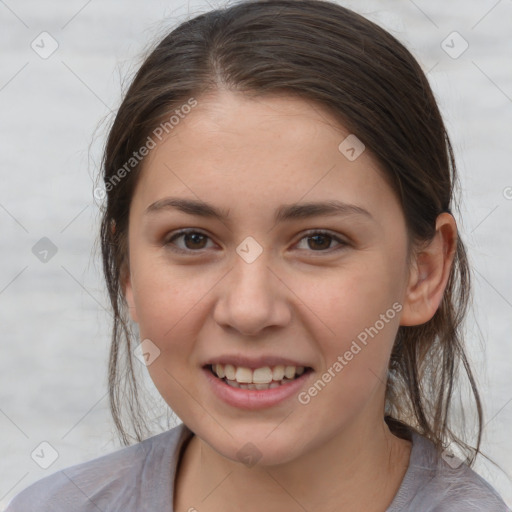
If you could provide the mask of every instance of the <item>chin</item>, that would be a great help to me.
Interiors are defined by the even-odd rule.
[[[276,429],[275,423],[271,428],[265,423],[258,427],[252,425],[250,429],[238,427],[233,429],[226,425],[229,435],[220,426],[217,430],[219,436],[212,435],[212,430],[208,429],[204,436],[201,428],[196,431],[198,436],[214,450],[222,456],[235,462],[239,462],[249,468],[255,466],[274,466],[288,463],[304,453],[305,440],[299,436],[295,438],[291,433],[280,427]]]

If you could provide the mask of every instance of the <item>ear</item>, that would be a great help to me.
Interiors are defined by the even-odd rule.
[[[455,220],[450,213],[441,213],[436,220],[436,231],[433,239],[416,253],[415,261],[410,272],[403,308],[400,325],[409,326],[420,325],[429,321],[434,315],[441,303],[450,273],[457,246],[457,229]]]
[[[132,283],[132,279],[130,271],[126,269],[120,274],[123,276],[122,281],[122,286],[124,295],[129,308],[130,315],[132,319],[135,323],[139,322],[136,309],[134,297],[134,293]]]

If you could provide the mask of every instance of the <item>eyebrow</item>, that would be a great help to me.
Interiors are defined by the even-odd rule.
[[[317,216],[337,216],[360,215],[364,216],[370,219],[375,220],[373,216],[366,210],[359,206],[342,202],[337,200],[331,200],[323,202],[316,202],[298,203],[283,205],[276,209],[273,222],[277,223],[292,220],[304,219]],[[171,209],[175,209],[187,214],[208,218],[212,218],[225,222],[229,220],[229,210],[221,210],[212,205],[202,201],[196,200],[172,197],[166,197],[153,203],[146,208],[145,214],[152,214]]]

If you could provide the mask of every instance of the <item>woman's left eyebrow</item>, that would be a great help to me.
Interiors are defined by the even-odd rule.
[[[373,220],[375,220],[368,210],[356,205],[342,202],[338,200],[328,200],[330,201],[318,202],[297,203],[282,205],[276,209],[273,222],[278,223],[291,220],[304,219],[319,216],[338,216],[361,215]],[[217,219],[223,222],[229,222],[229,210],[222,210],[204,201],[174,197],[166,197],[153,203],[146,208],[145,214],[152,214],[171,209],[175,209],[187,214],[209,218]]]

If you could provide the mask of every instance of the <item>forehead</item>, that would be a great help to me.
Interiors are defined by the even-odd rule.
[[[344,151],[347,139],[353,145],[352,135],[322,106],[296,97],[283,95],[252,98],[239,94],[223,92],[196,100],[198,105],[182,118],[144,160],[137,196],[142,208],[166,196],[179,194],[196,199],[218,199],[218,205],[247,207],[252,205],[268,209],[274,203],[309,201],[332,199],[358,204],[376,211],[394,196],[384,179],[377,163],[368,151],[364,150],[356,159],[349,159]]]

